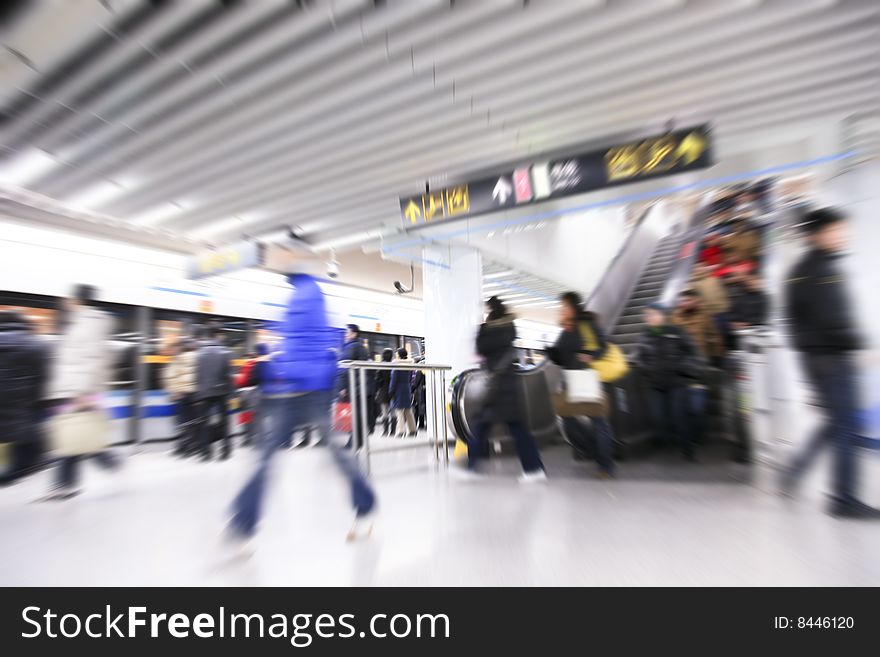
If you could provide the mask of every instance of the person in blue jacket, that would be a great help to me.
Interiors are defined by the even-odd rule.
[[[299,426],[317,426],[321,438],[330,448],[336,463],[349,482],[356,521],[348,538],[356,538],[358,528],[369,516],[376,504],[375,494],[359,468],[353,454],[331,439],[330,426],[335,377],[337,373],[336,348],[339,333],[328,322],[324,295],[314,278],[305,274],[292,274],[287,280],[295,289],[287,305],[279,331],[282,337],[281,348],[262,364],[258,371],[262,410],[270,421],[263,423],[265,434],[262,441],[262,452],[257,468],[233,502],[233,515],[228,529],[233,539],[248,539],[256,533],[262,510],[269,464],[274,453]]]

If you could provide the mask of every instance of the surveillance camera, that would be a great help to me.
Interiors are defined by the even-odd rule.
[[[404,295],[413,292],[414,288],[414,266],[412,265],[410,266],[411,274],[411,281],[409,287],[404,286],[400,281],[394,281],[394,287],[398,294]]]
[[[339,277],[340,271],[339,262],[335,260],[327,261],[327,274],[331,279],[335,279]]]

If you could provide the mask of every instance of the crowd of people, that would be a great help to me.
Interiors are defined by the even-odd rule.
[[[742,331],[763,326],[768,323],[770,306],[761,275],[766,233],[769,185],[762,182],[751,187],[721,192],[710,206],[705,228],[696,247],[698,251],[691,277],[675,304],[667,305],[653,300],[643,311],[645,329],[640,338],[635,359],[647,387],[648,407],[655,433],[654,443],[658,448],[677,447],[688,461],[696,460],[697,447],[703,440],[707,402],[711,383],[726,379],[712,376],[712,371],[726,373],[730,365],[728,354],[740,346],[738,342]]]
[[[369,370],[366,376],[367,418],[360,417],[360,376],[351,380],[339,361],[372,361],[412,365],[405,347],[371,355],[356,324],[347,325],[343,339],[329,321],[323,293],[313,277],[298,273],[288,277],[294,292],[278,329],[278,344],[260,346],[236,373],[217,327],[202,326],[195,336],[178,340],[162,381],[177,409],[179,434],[172,451],[182,457],[229,459],[234,449],[227,417],[232,396],[245,390],[247,421],[246,441],[260,454],[254,471],[233,501],[229,533],[235,541],[246,541],[256,533],[262,511],[270,463],[277,450],[290,445],[296,429],[316,434],[348,481],[356,522],[351,535],[357,536],[376,506],[376,497],[351,448],[363,445],[362,426],[387,436],[414,437],[425,422],[425,376],[416,368]],[[604,333],[599,320],[576,291],[559,297],[559,335],[545,355],[564,372],[563,385],[553,392],[553,405],[576,459],[595,459],[600,479],[616,477],[615,440],[610,418],[608,388],[634,365],[645,384],[657,446],[675,446],[691,461],[701,440],[708,370],[724,371],[742,330],[766,324],[770,307],[762,282],[764,200],[760,187],[722,196],[713,207],[691,280],[673,308],[654,301],[644,309],[645,328],[631,363]],[[17,312],[0,311],[0,424],[13,451],[5,482],[14,481],[44,467],[49,452],[55,465],[54,485],[44,500],[65,500],[78,494],[85,460],[113,470],[122,466],[107,443],[107,418],[100,400],[109,380],[110,318],[96,306],[96,289],[80,284],[64,302],[63,329],[52,354]],[[877,511],[858,501],[855,452],[859,434],[851,352],[862,346],[834,263],[843,246],[844,216],[825,208],[808,213],[803,226],[812,249],[794,270],[786,289],[795,347],[802,352],[809,378],[826,413],[826,423],[786,471],[782,487],[790,493],[823,445],[834,446],[835,461],[833,514],[852,517],[876,517]],[[545,467],[534,436],[530,432],[518,386],[515,317],[501,298],[491,297],[474,344],[488,378],[485,398],[467,445],[467,466],[455,472],[468,478],[483,476],[490,431],[499,423],[512,435],[525,483],[546,481]],[[351,426],[348,436],[333,431],[334,408],[350,408]],[[574,398],[574,385],[593,385],[592,396]]]

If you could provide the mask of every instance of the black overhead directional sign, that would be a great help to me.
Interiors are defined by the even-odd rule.
[[[476,215],[583,193],[617,185],[704,168],[711,166],[711,143],[708,126],[703,125],[614,146],[571,157],[534,163],[478,180],[431,191],[422,195],[400,198],[400,210],[405,225],[415,225]]]

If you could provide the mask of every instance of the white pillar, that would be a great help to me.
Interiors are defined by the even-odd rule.
[[[452,377],[477,363],[474,342],[477,328],[483,319],[482,280],[481,252],[468,247],[431,245],[425,247],[423,253],[423,302],[425,318],[425,348],[429,362],[452,365]]]
[[[475,349],[475,337],[477,329],[483,318],[482,281],[482,260],[480,251],[468,247],[431,245],[423,249],[423,302],[425,321],[425,349],[428,363],[451,365],[452,371],[445,374],[447,383],[464,370],[476,366],[478,361]],[[433,391],[428,377],[428,428],[432,426],[431,396]]]

